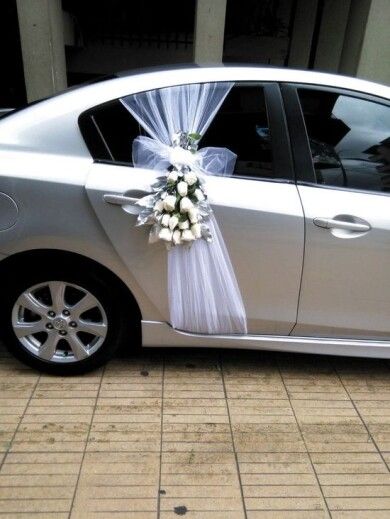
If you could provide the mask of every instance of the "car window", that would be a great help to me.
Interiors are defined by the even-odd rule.
[[[272,157],[271,137],[263,88],[258,86],[247,84],[234,85],[201,141],[201,146],[216,146],[225,147],[237,154],[234,175],[249,177],[274,178],[274,173]]]
[[[380,103],[360,98],[338,94],[334,92],[302,88],[298,92],[308,135],[316,180],[318,184],[370,191],[390,192],[390,107]]]
[[[132,116],[119,100],[112,101],[98,106],[82,114],[79,120],[80,129],[89,150],[92,156],[95,160],[103,160],[112,162],[125,163],[132,165],[132,141],[139,135],[145,134],[143,130],[136,120]]]
[[[237,154],[237,158],[234,175],[249,177],[274,178],[270,132],[263,88],[246,83],[234,86],[223,103],[207,131],[200,141],[200,147],[210,146],[225,147]],[[94,159],[128,164],[132,166],[131,149],[133,140],[139,135],[146,135],[144,130],[119,100],[114,100],[89,110],[82,114],[79,120],[80,128],[87,145]]]

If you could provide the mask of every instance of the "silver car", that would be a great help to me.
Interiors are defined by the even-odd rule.
[[[0,118],[0,314],[3,342],[16,357],[36,368],[51,372],[69,374],[90,370],[107,361],[121,344],[127,348],[173,346],[246,348],[324,354],[390,358],[390,88],[354,78],[284,69],[248,67],[189,68],[119,75],[65,92]],[[240,286],[248,321],[248,335],[198,335],[170,327],[166,280],[166,251],[162,244],[149,245],[145,227],[135,227],[138,209],[135,202],[149,191],[159,172],[137,168],[132,165],[131,144],[142,130],[118,99],[139,92],[183,84],[234,81],[233,87],[200,144],[226,147],[238,155],[232,177],[210,176],[206,185]]]

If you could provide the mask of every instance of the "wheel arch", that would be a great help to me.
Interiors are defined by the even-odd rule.
[[[80,268],[92,269],[96,274],[115,286],[123,300],[127,302],[129,306],[129,310],[140,325],[142,318],[141,310],[134,296],[128,286],[112,271],[100,263],[92,259],[77,253],[55,249],[34,249],[13,254],[0,261],[0,280],[3,287],[12,282],[12,276],[17,274],[18,269],[26,266],[26,261],[29,261],[29,267],[33,267],[34,263],[39,263],[40,267],[54,264],[68,268],[73,264],[75,267]]]

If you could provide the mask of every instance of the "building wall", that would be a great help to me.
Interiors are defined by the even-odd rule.
[[[7,30],[15,36],[2,45],[12,45],[16,55],[19,48],[19,59],[13,60],[20,65],[8,76],[7,92],[0,86],[0,108],[22,102],[25,80],[29,101],[54,93],[68,85],[101,75],[131,68],[196,61],[203,62],[241,62],[314,69],[353,75],[390,84],[390,0],[261,0],[171,0],[167,2],[148,0],[135,4],[126,0],[112,0],[105,2],[70,0],[3,0],[0,4],[0,18],[9,19],[12,9],[15,17],[17,4],[20,33],[7,22]],[[22,48],[24,75],[21,67],[20,44]]]
[[[390,85],[390,0],[352,0],[348,22],[346,29],[343,51],[340,62],[339,71],[343,73],[369,79]]]

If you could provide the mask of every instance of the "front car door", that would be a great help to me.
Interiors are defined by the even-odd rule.
[[[390,108],[388,100],[332,88],[292,85],[283,87],[283,93],[288,112],[291,136],[294,143],[296,168],[299,175],[298,187],[305,215],[306,236],[304,264],[297,325],[292,333],[298,336],[321,336],[364,339],[390,339]]]
[[[202,140],[200,146],[222,146],[231,149],[238,157],[234,174],[231,178],[213,176],[207,177],[207,191],[232,260],[247,312],[249,333],[288,335],[296,321],[304,241],[303,215],[298,193],[293,178],[293,170],[279,87],[275,84],[240,83],[234,86]],[[142,131],[119,101],[115,100],[84,113],[80,121],[82,132],[95,159],[86,185],[88,196],[101,223],[117,251],[148,298],[160,312],[162,320],[169,321],[166,281],[166,251],[162,244],[148,245],[147,229],[135,226],[137,210],[132,203],[115,204],[115,197],[122,196],[133,198],[141,197],[161,172],[136,168],[131,166],[131,142]]]

